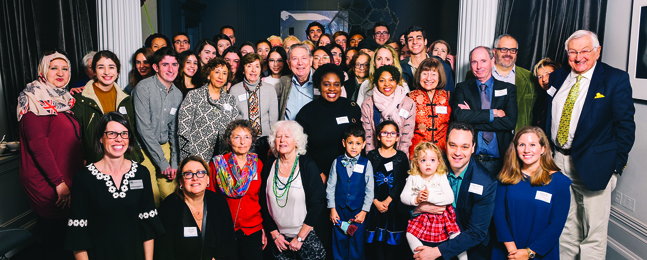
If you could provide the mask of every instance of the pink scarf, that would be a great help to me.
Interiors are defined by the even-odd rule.
[[[396,89],[390,96],[386,96],[383,94],[375,87],[373,94],[374,105],[381,113],[381,117],[386,120],[391,120],[395,122],[399,125],[402,125],[403,118],[399,115],[399,111],[397,107],[403,100],[406,96],[405,90],[403,86],[397,85]]]

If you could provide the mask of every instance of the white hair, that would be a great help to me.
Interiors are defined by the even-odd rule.
[[[304,133],[304,129],[300,124],[295,121],[282,120],[278,122],[271,126],[271,132],[269,136],[269,145],[274,156],[278,158],[278,153],[275,142],[276,134],[280,129],[284,128],[290,132],[295,140],[296,147],[296,151],[297,155],[304,155],[306,152],[307,140],[308,136]]]
[[[571,40],[578,39],[583,37],[588,36],[590,37],[593,45],[593,48],[596,49],[600,47],[599,41],[597,35],[594,33],[590,31],[586,30],[579,30],[575,32],[565,41],[565,50],[568,51],[568,45]]]
[[[85,55],[82,59],[82,65],[86,68],[90,67],[91,65],[90,63],[88,66],[88,63],[94,56],[97,52],[95,51],[91,51]]]
[[[306,50],[309,55],[309,56],[311,59],[313,55],[311,49],[310,51],[310,46],[304,43],[297,43],[292,45],[291,45],[289,50],[288,53],[288,59],[291,59],[291,55],[293,50],[297,48],[301,48]]]

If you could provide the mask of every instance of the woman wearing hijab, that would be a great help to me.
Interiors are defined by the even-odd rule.
[[[20,146],[20,179],[30,203],[32,210],[36,213],[38,230],[43,242],[41,250],[46,253],[48,258],[65,257],[71,257],[71,253],[62,250],[67,226],[67,219],[69,212],[71,188],[74,173],[82,169],[83,165],[82,147],[80,127],[70,112],[76,101],[66,89],[70,79],[70,62],[65,55],[57,51],[45,52],[38,68],[38,79],[28,84],[18,97],[17,117],[19,122]]]

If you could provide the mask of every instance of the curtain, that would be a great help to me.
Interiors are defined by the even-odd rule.
[[[95,49],[96,35],[91,27],[97,22],[90,20],[90,14],[86,0],[1,0],[0,5],[0,55],[1,59],[0,68],[2,82],[1,86],[6,106],[0,112],[7,114],[8,122],[0,122],[8,124],[9,132],[7,138],[11,140],[18,140],[18,124],[16,116],[17,97],[27,84],[37,78],[37,68],[43,53],[49,50],[58,49],[67,52],[71,67],[71,85],[85,76],[81,60],[86,53]]]
[[[512,35],[518,41],[519,49],[516,65],[531,70],[537,62],[546,57],[567,66],[567,56],[564,43],[569,36],[574,32],[581,29],[585,29],[596,33],[602,46],[604,32],[607,0],[525,0],[521,1],[509,0],[500,0],[498,10],[496,30],[496,35],[507,34]]]

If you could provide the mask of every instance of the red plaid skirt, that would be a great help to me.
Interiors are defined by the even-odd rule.
[[[446,209],[443,214],[434,214],[424,213],[408,221],[407,231],[419,239],[426,242],[439,243],[448,240],[450,235],[456,233],[460,232],[460,228],[456,223],[456,216],[452,205],[447,205]]]

